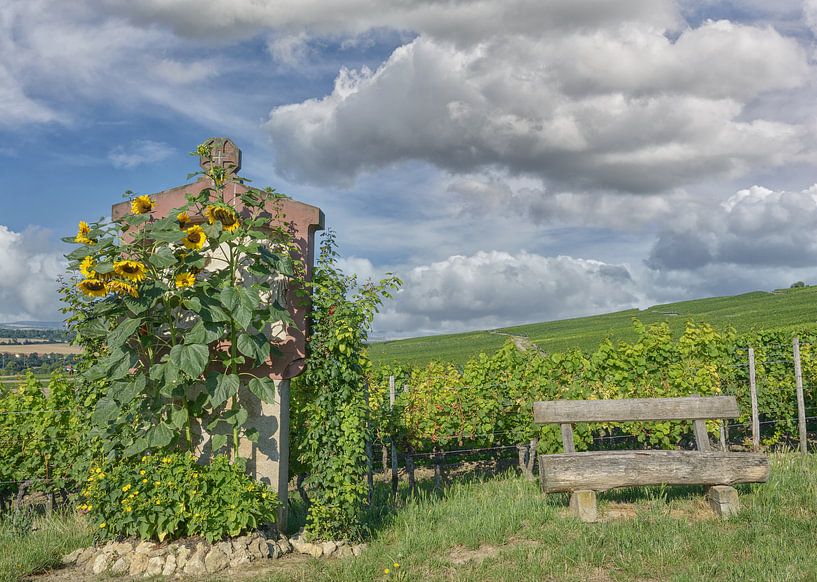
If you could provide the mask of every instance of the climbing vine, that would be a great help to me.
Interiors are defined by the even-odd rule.
[[[312,279],[313,307],[309,342],[309,359],[304,374],[294,380],[292,410],[294,430],[295,461],[293,468],[308,474],[304,484],[310,500],[306,527],[311,537],[328,539],[354,538],[361,535],[360,516],[367,495],[365,442],[367,435],[366,375],[371,367],[364,347],[372,319],[384,299],[400,286],[400,280],[390,275],[378,282],[359,283],[355,277],[344,275],[337,265],[337,254],[334,234],[330,231],[323,236],[320,255]]]

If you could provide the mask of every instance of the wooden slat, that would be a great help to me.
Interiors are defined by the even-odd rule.
[[[562,439],[564,451],[566,453],[574,453],[575,451],[574,437],[572,427],[572,425],[568,423],[560,425]]]
[[[735,396],[715,396],[708,397],[655,398],[608,400],[566,400],[535,402],[533,406],[534,422],[539,424],[554,423],[650,421],[711,419],[722,418],[736,418],[740,415]]]
[[[612,488],[663,484],[672,485],[731,485],[737,483],[766,482],[769,475],[769,459],[763,454],[713,452],[703,453],[695,451],[614,451],[543,455],[539,456],[541,486],[544,492],[561,492],[588,489],[598,491],[604,491]]]
[[[693,423],[693,429],[697,450],[701,452],[707,452],[711,450],[706,424],[705,420],[695,420]]]

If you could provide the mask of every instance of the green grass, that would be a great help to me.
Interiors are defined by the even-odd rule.
[[[729,522],[716,519],[703,502],[703,488],[657,487],[616,491],[599,495],[602,515],[613,509],[626,510],[633,515],[587,525],[566,514],[566,495],[543,496],[535,483],[513,476],[455,485],[439,498],[429,494],[415,502],[410,502],[382,522],[364,555],[352,560],[311,560],[294,572],[291,568],[259,578],[266,581],[293,580],[360,581],[389,579],[434,581],[621,580],[816,580],[817,572],[817,456],[773,455],[770,483],[740,487],[743,512]],[[399,563],[398,575],[385,576],[384,567],[394,571],[393,562]]]
[[[90,527],[81,517],[70,514],[53,513],[50,517],[39,516],[33,519],[34,531],[24,534],[14,527],[10,516],[0,516],[0,582],[15,582],[25,575],[46,571],[60,564],[62,556],[80,547],[91,545],[93,534]]]
[[[682,333],[686,321],[707,322],[719,328],[731,326],[739,333],[760,329],[783,329],[807,326],[817,327],[817,286],[771,292],[754,292],[741,295],[694,300],[654,306],[644,310],[630,310],[594,316],[524,325],[494,330],[426,337],[375,343],[370,346],[370,354],[375,363],[394,363],[423,364],[433,360],[447,361],[462,365],[468,358],[481,353],[491,353],[500,348],[510,335],[526,336],[546,351],[555,352],[577,347],[589,351],[595,349],[604,338],[609,337],[615,340],[631,340],[635,338],[632,323],[634,317],[646,324],[667,322],[676,335]]]

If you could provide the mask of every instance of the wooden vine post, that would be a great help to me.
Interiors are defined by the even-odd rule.
[[[393,498],[397,496],[398,482],[398,472],[397,449],[394,435],[392,434],[390,439],[391,443],[391,494]],[[390,412],[393,412],[395,401],[395,383],[394,376],[390,376],[389,389],[389,396]]]
[[[760,447],[760,437],[759,418],[757,394],[756,382],[755,363],[754,350],[751,346],[748,350],[749,366],[750,395],[751,399],[751,425],[753,450],[758,451]]]
[[[807,442],[806,421],[804,397],[802,377],[801,360],[800,354],[799,337],[793,338],[793,352],[795,373],[798,414],[799,444],[801,453],[807,453]]]

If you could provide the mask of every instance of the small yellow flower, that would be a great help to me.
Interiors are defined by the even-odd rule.
[[[162,458],[162,463],[168,464],[172,462],[172,460],[170,457],[166,456]]]
[[[107,290],[121,296],[128,295],[132,297],[137,297],[139,296],[137,288],[133,285],[124,281],[115,280],[109,281],[105,284]]]
[[[132,512],[132,508],[130,507],[128,507],[124,510],[129,513]]]
[[[198,224],[186,229],[186,235],[182,240],[182,242],[186,248],[193,250],[198,250],[203,247],[207,239],[203,229]]]
[[[189,287],[195,284],[195,274],[188,272],[182,272],[175,277],[175,283],[177,288],[182,288]]]
[[[391,571],[387,568],[384,569],[384,574],[388,575],[390,572]]]
[[[105,296],[107,292],[105,282],[97,278],[90,278],[84,280],[77,284],[77,287],[86,295],[92,297],[101,297]]]
[[[148,480],[145,478],[146,479],[142,479],[142,484],[147,484]]]
[[[187,212],[180,212],[177,216],[177,221],[181,229],[187,229],[190,225],[190,218]]]
[[[153,482],[154,486],[159,486],[161,485],[161,481],[157,481],[159,480]]]
[[[140,475],[142,475],[142,476],[146,474],[146,471],[144,470],[140,470]]]
[[[148,459],[148,457],[147,456],[143,456],[141,459],[141,463],[142,461],[143,463],[147,461]]]
[[[394,564],[393,562],[393,567],[396,569],[400,567],[399,563],[395,562]]]
[[[238,228],[240,223],[235,211],[231,208],[220,206],[215,206],[211,205],[206,208],[204,213],[208,220],[209,224],[213,224],[217,221],[221,222],[223,229],[228,232],[233,232]]]
[[[100,530],[101,529],[103,529],[108,525],[104,522],[99,525]]]
[[[96,240],[89,238],[88,235],[91,229],[87,222],[81,220],[78,225],[78,231],[75,240],[76,243],[93,245],[96,241]]]
[[[158,498],[155,503],[157,506],[161,505],[161,502]]]
[[[127,484],[120,489],[124,492],[125,492],[129,491],[132,487],[130,484]]]
[[[153,209],[155,205],[155,201],[148,196],[144,195],[136,198],[131,202],[131,209],[133,214],[143,214],[149,212]]]
[[[116,261],[114,264],[114,271],[119,276],[134,282],[139,282],[145,279],[146,268],[144,264],[138,261],[126,260],[121,261]]]

